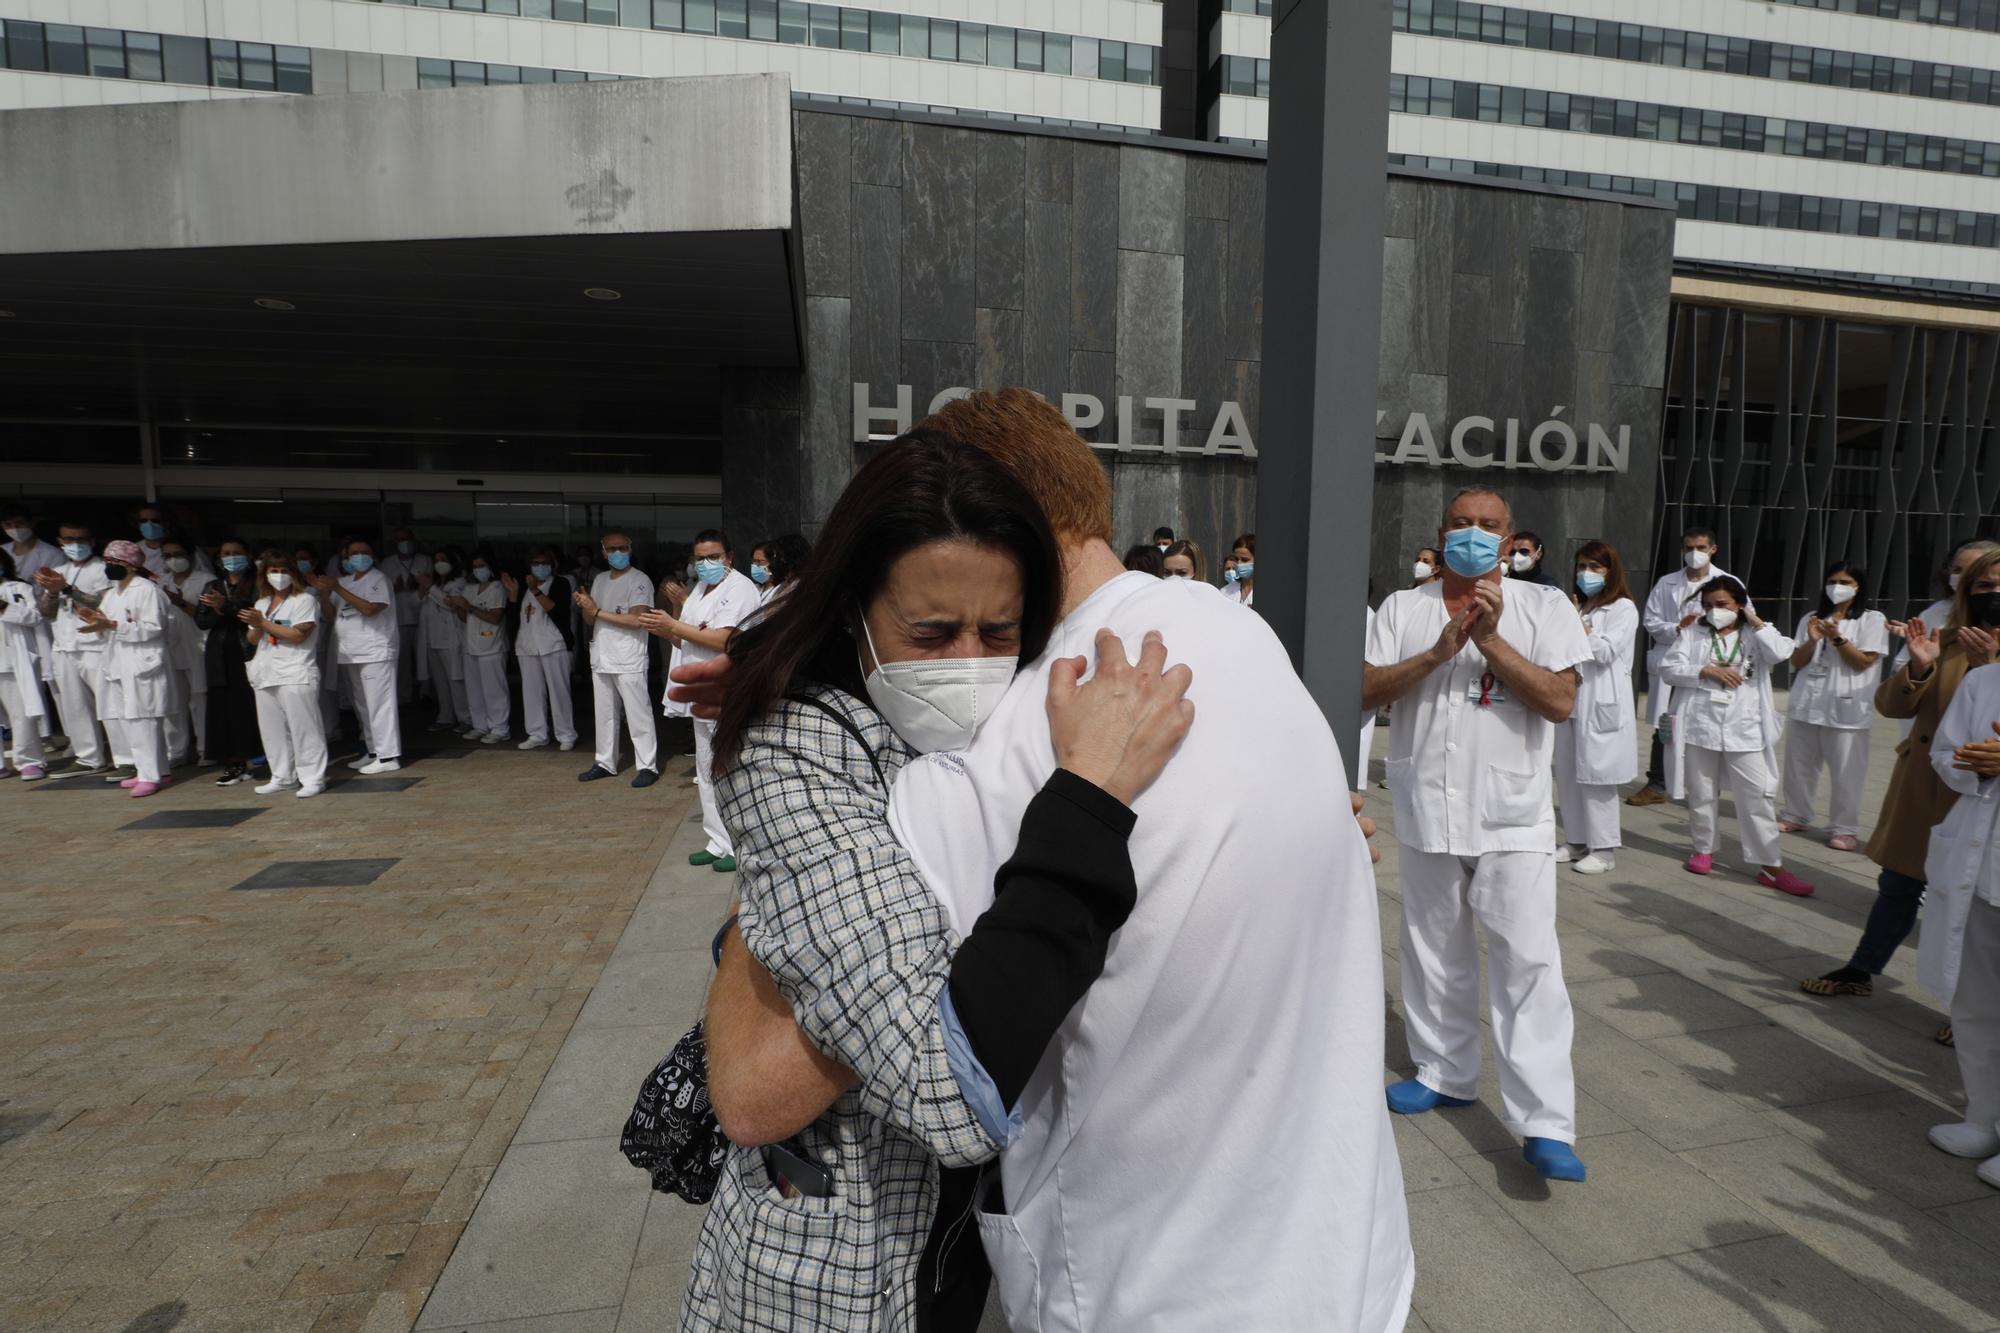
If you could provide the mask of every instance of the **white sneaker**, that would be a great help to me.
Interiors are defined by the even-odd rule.
[[[1555,860],[1557,864],[1566,864],[1572,861],[1572,854],[1568,845],[1564,844],[1558,846],[1555,852]]]
[[[1594,851],[1574,862],[1573,868],[1576,873],[1590,875],[1604,874],[1615,868],[1614,861]]]
[[[1989,1158],[2000,1152],[2000,1134],[1986,1127],[1962,1122],[1932,1126],[1928,1133],[1928,1138],[1932,1145],[1951,1155],[1964,1158]]]
[[[365,776],[399,771],[401,767],[399,759],[395,758],[376,759],[359,770]]]
[[[504,731],[494,731],[483,735],[479,738],[481,743],[490,745],[500,743],[509,739],[509,734]]]
[[[574,740],[560,742],[558,749],[563,752],[569,752],[574,750],[576,743]]]
[[[282,781],[273,780],[253,788],[257,795],[270,795],[283,791],[293,789],[299,785],[296,781]]]
[[[322,785],[303,785],[296,791],[296,798],[305,799],[315,797],[323,793],[326,788]]]
[[[461,739],[473,740],[477,740],[484,734],[478,729],[473,727],[467,726],[457,733]]]
[[[519,744],[516,748],[523,751],[529,751],[546,747],[549,742],[544,739],[537,739],[532,737]]]
[[[376,761],[372,754],[363,754],[348,762],[347,767],[351,770],[364,770]]]

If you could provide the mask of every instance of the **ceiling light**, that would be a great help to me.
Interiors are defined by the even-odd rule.
[[[589,298],[601,301],[615,301],[622,298],[622,293],[614,289],[602,287],[592,287],[584,289],[583,294]]]
[[[262,309],[280,312],[289,312],[295,310],[296,306],[291,302],[276,298],[254,298],[253,304]]]

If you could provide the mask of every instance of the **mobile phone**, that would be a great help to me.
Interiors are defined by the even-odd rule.
[[[767,1170],[782,1194],[789,1192],[813,1198],[828,1198],[834,1194],[832,1174],[826,1167],[794,1150],[790,1145],[781,1143],[767,1146],[762,1150]]]

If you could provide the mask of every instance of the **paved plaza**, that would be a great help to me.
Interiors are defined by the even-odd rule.
[[[457,747],[410,765],[408,790],[341,793],[304,803],[189,783],[148,802],[50,784],[0,788],[9,887],[0,900],[0,1329],[173,1333],[215,1330],[479,1330],[483,1333],[611,1333],[672,1328],[700,1211],[649,1190],[615,1148],[636,1083],[696,1013],[728,881],[684,862],[700,841],[683,759],[649,792],[573,782],[571,756]],[[1935,1333],[2000,1329],[2000,1195],[1924,1142],[1923,1130],[1957,1110],[1955,1059],[1930,1039],[1942,1016],[1915,987],[1906,949],[1869,1000],[1814,1000],[1796,982],[1846,960],[1873,895],[1870,864],[1800,835],[1786,838],[1787,861],[1821,886],[1809,901],[1756,888],[1727,843],[1711,880],[1686,876],[1683,816],[1672,806],[1626,811],[1626,848],[1610,876],[1561,878],[1565,968],[1575,1002],[1584,1186],[1549,1187],[1530,1171],[1495,1116],[1491,1077],[1482,1105],[1397,1122],[1420,1267],[1413,1330],[1443,1333],[1884,1330]],[[1398,892],[1385,791],[1369,790],[1386,854],[1379,879],[1390,1005],[1387,1071],[1409,1072],[1394,1011]],[[238,886],[286,863],[359,862],[350,883]],[[139,817],[261,810],[236,826],[127,830]],[[1877,730],[1868,807],[1877,807],[1896,736]]]

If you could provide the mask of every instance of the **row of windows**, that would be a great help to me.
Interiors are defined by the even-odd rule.
[[[2000,30],[2000,0],[1778,0],[1789,5],[1820,10],[1996,32]]]
[[[1272,17],[1274,10],[1273,0],[1224,0],[1223,8],[1229,12],[1241,14],[1251,14],[1267,17]],[[2000,0],[1994,1],[2000,4]]]
[[[791,0],[422,0],[423,6],[871,52],[1142,84],[1157,84],[1162,74],[1158,48],[1148,45],[976,23],[902,15]],[[414,5],[419,0],[375,0],[379,3]]]
[[[296,93],[312,92],[310,53],[308,48],[10,20],[0,23],[0,66],[20,70]]]
[[[597,73],[428,58],[417,58],[418,88],[436,88],[584,82],[589,81],[618,81],[621,76]]]
[[[1671,182],[1637,177],[1485,163],[1417,155],[1390,154],[1390,163],[1647,196],[1676,205],[1681,219],[2000,249],[2000,215],[1727,187]]]
[[[1683,31],[1678,29],[1535,12],[1462,0],[1394,0],[1394,29],[1417,34],[1653,64],[1964,102],[2000,105],[2000,73],[1987,69]]]
[[[1156,129],[1111,123],[1101,123],[1055,117],[885,100],[811,93],[794,93],[794,100],[798,102],[861,106],[885,110],[900,110],[1004,122],[1107,131],[1126,136],[1152,136],[1158,133]]]
[[[2000,143],[1930,136],[1495,85],[1395,74],[1390,79],[1391,111],[1738,150],[2000,178]]]

